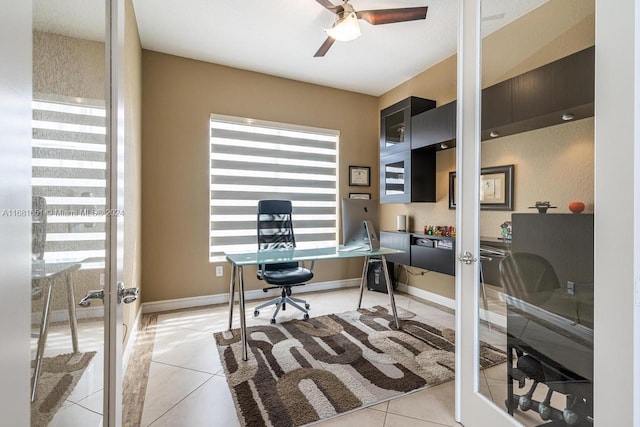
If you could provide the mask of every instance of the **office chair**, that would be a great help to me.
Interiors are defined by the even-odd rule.
[[[582,378],[545,356],[534,346],[521,340],[517,325],[512,332],[507,324],[508,369],[509,393],[506,404],[511,414],[514,406],[519,406],[522,411],[536,410],[542,419],[563,423],[558,425],[589,425],[589,418],[593,413],[592,405],[593,395],[588,381]],[[501,283],[506,294],[516,299],[507,301],[508,306],[515,303],[513,310],[517,313],[526,307],[518,307],[518,301],[522,301],[534,307],[543,313],[548,312],[567,318],[568,323],[577,321],[577,306],[574,298],[569,297],[562,289],[553,266],[542,256],[526,253],[514,253],[502,259],[499,265]],[[554,391],[566,395],[567,405],[562,411],[551,406],[551,399]],[[519,388],[524,388],[527,377],[533,381],[532,386],[525,394],[518,396],[512,392],[512,380],[516,380]],[[542,383],[549,387],[543,402],[532,399],[537,386]],[[512,359],[514,351],[517,357],[516,367],[513,366]],[[539,327],[536,334],[542,334]],[[541,335],[536,339],[543,339]]]
[[[274,299],[255,308],[254,316],[258,317],[260,309],[272,305],[277,306],[271,319],[272,324],[276,323],[276,316],[280,309],[286,310],[287,303],[303,312],[305,321],[309,318],[308,310],[311,306],[305,301],[291,296],[293,287],[303,285],[314,277],[311,270],[299,265],[298,261],[274,264],[263,264],[258,266],[257,277],[272,286],[263,288],[264,293],[271,289],[281,289],[281,296]],[[290,201],[280,200],[263,200],[258,202],[257,223],[257,233],[259,249],[294,249],[296,245],[292,222],[292,205]]]

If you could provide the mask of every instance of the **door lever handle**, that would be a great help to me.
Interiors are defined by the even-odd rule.
[[[463,255],[459,256],[458,260],[468,265],[474,263],[472,262],[477,262],[477,258],[475,258],[471,252],[467,251],[465,251]]]
[[[126,288],[123,282],[118,282],[118,303],[122,303],[129,304],[137,300],[139,293],[139,289],[135,287],[130,288]]]

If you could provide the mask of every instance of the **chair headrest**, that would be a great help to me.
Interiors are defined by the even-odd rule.
[[[261,200],[258,204],[258,214],[292,214],[292,206],[291,201],[287,200]]]

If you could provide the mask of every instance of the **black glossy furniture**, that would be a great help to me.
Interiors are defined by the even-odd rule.
[[[507,377],[508,395],[506,402],[510,414],[517,408],[523,411],[533,410],[539,413],[542,421],[552,420],[560,425],[592,426],[593,412],[593,330],[579,323],[579,306],[584,298],[589,299],[589,295],[569,295],[561,287],[556,273],[550,262],[540,255],[525,253],[513,253],[501,260],[500,269],[507,307],[507,333],[508,373]],[[551,399],[554,391],[566,396],[566,404],[559,408],[551,406]],[[544,400],[534,400],[533,394],[537,386],[542,383],[549,388]],[[534,382],[526,393],[519,395],[514,393],[514,380],[522,389],[527,378]]]
[[[311,270],[300,266],[298,262],[285,262],[285,263],[258,265],[257,277],[271,285],[273,285],[262,289],[266,292],[271,289],[281,289],[281,296],[258,306],[254,310],[254,315],[258,317],[260,309],[272,305],[276,306],[271,319],[272,324],[276,322],[276,316],[280,309],[285,310],[288,304],[303,312],[305,321],[309,318],[308,310],[310,306],[306,301],[291,296],[293,287],[303,285],[314,277]],[[263,200],[258,203],[257,223],[258,249],[294,249],[296,245],[292,221],[292,205],[290,201],[284,200]]]
[[[435,101],[416,97],[409,97],[381,111],[380,122],[380,203],[435,202],[435,153],[432,149],[424,150],[413,150],[413,116],[435,108]]]
[[[380,236],[381,246],[395,249],[404,250],[403,254],[386,256],[389,261],[403,265],[412,266],[449,275],[454,275],[455,271],[455,238],[440,236],[401,232],[381,231]]]

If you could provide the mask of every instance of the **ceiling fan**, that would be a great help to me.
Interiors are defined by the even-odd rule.
[[[353,40],[360,36],[360,32],[358,19],[362,19],[373,25],[377,25],[425,19],[428,7],[419,7],[355,11],[349,3],[349,0],[344,0],[343,5],[335,5],[328,0],[315,0],[320,4],[327,9],[337,15],[336,20],[330,29],[326,29],[328,37],[315,54],[314,57],[323,57],[336,40],[343,41]]]

